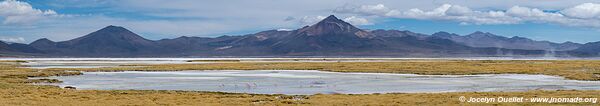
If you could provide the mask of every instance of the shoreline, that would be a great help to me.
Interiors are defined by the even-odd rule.
[[[351,72],[374,73],[418,74],[419,75],[467,75],[490,74],[539,74],[564,77],[568,79],[591,81],[596,81],[600,80],[600,60],[410,60],[382,62],[317,62],[233,62],[226,60],[228,62],[220,62],[204,64],[160,64],[144,65],[140,64],[126,65],[122,65],[119,67],[93,68],[53,68],[44,70],[58,71],[62,70],[83,71],[104,71],[108,72],[115,71],[170,71],[193,70],[315,70],[337,72]]]

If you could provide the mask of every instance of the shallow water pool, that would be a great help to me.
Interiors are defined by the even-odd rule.
[[[329,72],[310,70],[252,70],[248,71],[232,70],[217,70],[213,71],[182,71],[148,72],[131,71],[119,72],[86,72],[82,75],[74,76],[64,76],[44,77],[42,78],[60,79],[63,83],[54,84],[62,87],[67,86],[73,86],[79,89],[118,90],[127,90],[131,89],[140,90],[179,90],[202,91],[212,91],[242,93],[269,94],[292,94],[296,95],[315,94],[319,93],[326,94],[338,93],[347,94],[395,93],[421,93],[426,92],[430,93],[443,92],[470,92],[475,91],[479,92],[498,91],[522,91],[539,89],[550,90],[556,90],[560,89],[569,90],[573,89],[578,90],[600,90],[600,81],[586,81],[568,80],[561,77],[542,75],[506,74],[480,75],[425,75],[403,74],[367,73],[349,73]]]

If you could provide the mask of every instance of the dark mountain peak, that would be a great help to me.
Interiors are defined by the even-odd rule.
[[[31,43],[32,44],[36,43],[36,42],[40,43],[44,42],[42,43],[55,43],[55,42],[50,40],[46,38],[42,38],[40,39],[39,39]]]
[[[43,39],[39,39],[29,44],[29,46],[30,46],[37,49],[42,50],[46,50],[55,49],[57,44],[57,42],[52,41],[46,38],[41,38]]]
[[[526,39],[528,38],[518,36],[515,36],[511,37],[511,39]]]
[[[52,41],[46,38],[42,38],[37,40],[46,41]]]
[[[141,54],[146,54],[158,51],[161,47],[158,47],[156,42],[151,40],[146,39],[130,31],[123,27],[118,26],[110,25],[99,30],[78,38],[72,39],[67,41],[52,43],[44,40],[40,40],[40,42],[32,44],[33,47],[58,53],[71,53],[71,55],[88,56],[105,56],[118,55]],[[54,49],[46,50],[44,48],[52,48]]]
[[[125,28],[120,26],[108,25],[110,26],[107,26],[99,30],[100,31],[129,31]]]
[[[443,31],[438,31],[440,32],[437,32],[431,35],[449,35],[451,33]]]
[[[518,36],[514,36],[509,39],[522,40],[531,40],[531,39],[523,37]]]
[[[323,27],[334,24],[340,27],[350,27],[355,28],[354,26],[340,19],[339,19],[333,15],[331,15],[326,18],[322,20],[316,24],[310,27],[320,26]]]
[[[580,43],[570,42],[572,41],[567,41],[560,44],[569,44],[582,45]]]
[[[142,37],[122,27],[110,25],[99,30],[78,38],[62,42],[58,42],[59,45],[78,51],[78,53],[73,52],[74,54],[83,55],[112,55],[122,53],[128,54],[131,53],[141,52],[141,53],[150,51],[157,50],[155,41],[149,40]]]
[[[380,39],[376,38],[374,34],[370,32],[360,29],[348,23],[343,21],[332,15],[313,25],[293,31],[289,33],[279,33],[269,34],[263,35],[263,33],[259,33],[252,39],[256,39],[259,41],[266,41],[269,46],[277,53],[295,53],[313,51],[347,50],[359,48],[366,48],[377,47],[383,43]],[[278,38],[274,40],[268,40],[268,38]]]
[[[103,28],[99,30],[89,34],[89,35],[98,34],[96,35],[101,34],[108,34],[106,35],[111,34],[109,35],[121,33],[122,34],[134,34],[134,33],[123,27],[110,25],[108,26]]]
[[[181,36],[175,39],[187,39],[192,37],[185,36]]]
[[[316,36],[335,35],[353,35],[362,38],[371,38],[374,36],[368,32],[358,28],[352,25],[351,24],[339,19],[332,15],[315,24],[309,27],[303,28],[299,30],[299,34],[304,34],[308,36]]]
[[[138,35],[123,27],[110,25],[99,30],[91,33],[85,36],[68,41],[71,42],[78,42],[83,40],[88,41],[86,40],[94,41],[98,40],[117,41],[128,41],[143,42],[145,43],[152,42]]]
[[[142,37],[123,27],[119,26],[116,26],[110,25],[108,26],[103,28],[99,30],[89,34],[86,36],[104,36],[121,37],[128,38],[143,39]]]
[[[56,44],[57,43],[46,38],[41,38],[43,39],[39,39],[29,44],[30,45],[35,47],[39,47],[42,48],[47,47],[45,48],[52,46]]]
[[[468,35],[475,35],[486,34],[490,34],[485,32],[479,31],[475,31],[477,32],[474,32]]]
[[[440,32],[437,32],[433,34],[432,35],[432,36],[445,37],[449,37],[453,35],[457,35],[455,34],[443,31],[438,31]]]
[[[489,32],[475,31],[477,32],[474,32],[470,34],[466,35],[469,36],[498,36]]]
[[[441,31],[439,32],[437,32],[431,35],[433,37],[437,37],[442,38],[449,39],[455,36],[459,36],[459,35],[452,33]]]
[[[500,36],[487,32],[476,31],[476,32],[466,35],[467,37],[482,38],[487,38],[502,39],[508,39],[507,37],[501,36]]]
[[[343,21],[341,20],[336,17],[337,16],[332,15],[329,16],[322,20],[323,21]]]
[[[528,38],[516,36],[514,36],[508,39],[510,41],[517,42],[515,41],[529,42],[534,42],[534,41]],[[544,41],[538,41],[541,42],[546,42]]]

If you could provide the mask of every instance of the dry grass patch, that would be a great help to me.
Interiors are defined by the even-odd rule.
[[[454,60],[452,61],[414,61],[392,62],[285,62],[273,63],[258,62],[254,63],[250,62],[234,63],[191,64],[174,64],[152,65],[141,65],[142,67],[124,67],[104,68],[82,69],[49,69],[52,70],[68,70],[91,71],[166,71],[189,70],[315,70],[341,72],[358,72],[381,73],[425,74],[430,75],[461,75],[484,74],[539,74],[559,76],[565,77],[569,79],[584,80],[600,80],[600,61],[574,60],[484,60],[478,61]]]
[[[186,62],[240,62],[240,60],[189,60]]]

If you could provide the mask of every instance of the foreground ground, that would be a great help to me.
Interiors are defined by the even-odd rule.
[[[538,90],[523,92],[486,92],[482,93],[472,92],[446,93],[380,94],[358,95],[335,94],[303,96],[246,94],[208,92],[174,91],[115,90],[72,90],[49,86],[39,86],[31,85],[32,82],[60,82],[55,80],[44,79],[38,80],[28,80],[26,77],[64,75],[78,75],[80,72],[64,70],[99,71],[136,70],[150,71],[173,70],[210,70],[233,69],[245,70],[260,69],[296,69],[350,72],[375,72],[429,74],[483,74],[506,73],[541,74],[564,76],[571,79],[588,80],[599,80],[600,61],[477,61],[438,60],[434,61],[407,61],[385,62],[343,62],[313,63],[306,62],[298,63],[249,63],[237,62],[209,64],[154,65],[143,67],[100,68],[90,69],[51,69],[43,70],[18,68],[18,63],[23,61],[8,61],[0,62],[0,104],[9,105],[136,105],[548,105],[548,103],[467,103],[459,101],[459,97],[539,97],[578,97],[582,98],[591,97],[596,98],[600,97],[600,91],[575,91],[571,90],[555,91],[544,91]],[[589,103],[565,103],[559,104],[553,103],[557,105],[593,105]]]

